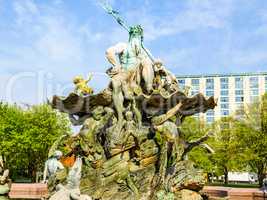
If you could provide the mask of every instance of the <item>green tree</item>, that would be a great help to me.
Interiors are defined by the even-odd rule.
[[[214,169],[217,175],[224,175],[224,184],[226,184],[227,185],[229,181],[228,177],[228,173],[231,171],[241,171],[244,167],[243,162],[239,162],[242,160],[243,151],[241,146],[239,142],[240,138],[236,131],[237,127],[237,122],[234,118],[230,117],[223,117],[218,121],[216,122],[214,127],[214,131],[216,131],[215,135],[216,135],[212,142],[211,142],[215,152],[212,156],[212,158],[211,158],[215,168]]]
[[[253,172],[257,173],[259,181],[259,185],[262,186],[264,177],[267,170],[267,94],[265,94],[260,100],[253,103],[247,106],[244,113],[244,117],[239,119],[239,126],[237,132],[239,135],[239,142],[242,147],[243,151],[243,160],[250,168]]]
[[[15,105],[9,105],[2,103],[0,105],[0,139],[1,137],[0,145],[1,153],[5,158],[7,167],[11,170],[13,179],[19,176],[29,177],[34,179],[36,175],[36,172],[42,170],[43,166],[48,154],[49,148],[58,137],[69,132],[70,130],[69,122],[66,116],[54,110],[48,105],[38,105],[25,110]]]
[[[189,159],[193,161],[200,168],[209,175],[214,174],[218,176],[224,175],[224,183],[228,185],[228,172],[232,170],[240,170],[244,167],[239,162],[242,157],[242,150],[240,145],[238,141],[239,140],[238,136],[235,131],[237,124],[236,120],[230,117],[226,117],[212,124],[206,124],[195,118],[190,118],[186,119],[181,127],[182,132],[184,133],[184,137],[188,140],[193,140],[203,136],[203,135],[209,131],[213,132],[215,136],[210,138],[206,143],[215,151],[213,153],[209,153],[204,149],[200,146],[192,150],[189,155]]]
[[[17,142],[16,138],[23,132],[24,128],[24,122],[23,124],[24,115],[23,111],[18,107],[16,105],[10,106],[8,104],[0,103],[0,139],[1,137],[0,144],[0,148],[1,152],[0,153],[3,157],[5,161],[10,155],[14,155],[14,157],[18,154],[19,150],[19,148],[13,148],[14,146]],[[7,165],[10,163],[4,163]],[[20,144],[19,142],[18,145]]]
[[[192,118],[187,118],[182,125],[181,128],[183,135],[188,141],[203,136],[211,127],[215,134],[215,136],[206,142],[214,149],[214,154],[209,154],[204,150],[198,147],[193,150],[189,155],[189,158],[195,162],[198,166],[208,173],[214,172],[218,176],[224,175],[224,183],[228,185],[228,172],[233,171],[252,171],[258,174],[259,181],[259,185],[262,186],[264,177],[267,170],[267,93],[260,100],[246,106],[246,109],[238,111],[236,116],[222,118],[211,126],[208,126],[196,119]]]
[[[204,136],[207,132],[211,130],[212,126],[206,124],[201,121],[197,118],[193,117],[190,117],[186,118],[181,126],[182,137],[183,137],[188,141],[193,141],[198,139]],[[212,154],[206,150],[206,149],[201,146],[197,146],[190,152],[188,157],[191,160],[195,163],[196,167],[201,168],[205,173],[210,174],[212,173],[214,167],[212,162],[211,159]],[[209,143],[209,139],[208,141],[205,143]]]

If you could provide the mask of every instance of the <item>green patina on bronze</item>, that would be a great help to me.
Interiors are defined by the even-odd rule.
[[[174,75],[165,68],[159,59],[155,60],[143,44],[143,30],[140,25],[128,27],[116,11],[106,4],[102,5],[129,33],[129,39],[128,43],[116,45],[107,50],[107,59],[113,65],[107,72],[111,80],[109,86],[101,92],[96,94],[71,93],[67,98],[55,96],[50,104],[56,109],[69,114],[71,121],[74,125],[82,125],[79,134],[56,142],[52,149],[56,146],[64,153],[63,157],[67,159],[73,156],[77,159],[81,159],[83,164],[80,179],[80,193],[88,195],[94,199],[109,200],[119,200],[146,199],[165,200],[177,199],[186,200],[191,198],[198,200],[202,199],[200,192],[204,185],[204,178],[202,172],[194,167],[192,162],[186,159],[187,155],[193,148],[206,140],[209,134],[194,141],[186,141],[181,132],[180,127],[186,117],[215,108],[216,103],[213,97],[206,99],[201,93],[191,98],[178,89],[178,84]],[[60,192],[68,190],[68,194],[73,194],[65,185]],[[72,180],[73,176],[69,174],[67,180]]]

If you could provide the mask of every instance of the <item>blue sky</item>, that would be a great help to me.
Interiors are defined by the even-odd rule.
[[[65,94],[73,88],[71,81],[74,76],[80,74],[85,76],[90,72],[94,72],[94,79],[90,84],[98,90],[104,88],[108,82],[108,78],[103,74],[109,66],[105,58],[105,49],[120,41],[127,41],[128,34],[98,5],[97,0],[0,0],[0,99],[13,102],[24,103],[40,103],[53,94]],[[129,25],[138,24],[143,25],[145,36],[145,45],[150,49],[154,56],[162,59],[168,69],[177,74],[225,73],[236,72],[252,72],[267,71],[267,1],[262,0],[118,0],[111,0],[110,2],[115,9],[119,11]]]

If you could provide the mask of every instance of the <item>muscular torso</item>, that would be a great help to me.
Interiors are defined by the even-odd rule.
[[[134,67],[140,62],[140,58],[139,58],[140,56],[136,50],[131,48],[130,44],[128,44],[126,49],[124,49],[121,53],[120,55],[119,53],[119,58],[121,66],[125,69],[130,69]]]
[[[127,70],[130,69],[135,68],[139,64],[141,63],[143,59],[147,59],[148,57],[140,45],[138,45],[133,42],[134,43],[119,43],[116,45],[112,47],[107,50],[107,58],[113,65],[117,65],[113,62],[116,62],[116,55],[118,55],[120,64],[122,68]]]
[[[54,175],[58,170],[60,170],[64,169],[64,167],[61,163],[61,162],[56,159],[56,158],[52,158],[48,160],[47,161],[46,163],[48,171],[48,176]]]

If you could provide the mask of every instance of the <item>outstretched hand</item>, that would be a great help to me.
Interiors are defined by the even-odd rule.
[[[88,83],[92,78],[92,73],[89,73],[87,80]]]

